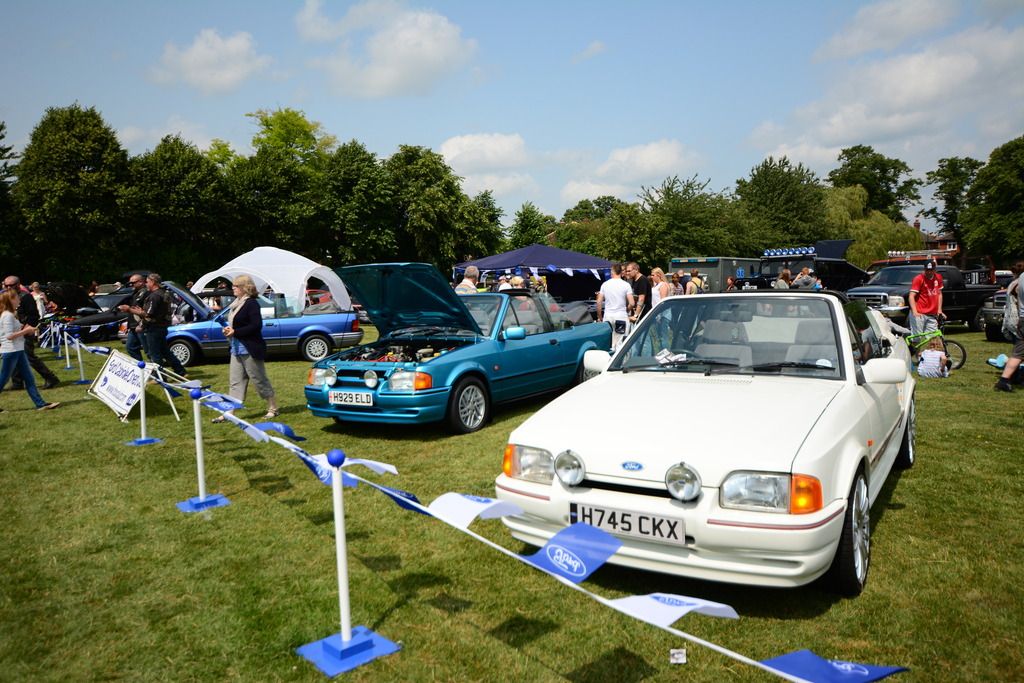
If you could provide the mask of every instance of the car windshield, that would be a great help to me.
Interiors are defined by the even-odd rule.
[[[465,304],[474,320],[484,336],[490,336],[499,310],[502,297],[498,295],[477,295],[460,296],[461,301]]]
[[[616,355],[609,369],[625,371],[672,371],[711,374],[784,374],[836,379],[841,377],[836,328],[831,307],[825,298],[798,296],[772,298],[740,295],[732,297],[689,297],[669,300],[648,316],[630,336],[623,351]]]
[[[789,269],[794,276],[801,271],[803,267],[814,269],[814,261],[809,257],[800,258],[796,257],[792,260],[781,260],[765,261],[761,263],[761,275],[776,277],[785,269]]]
[[[916,275],[922,272],[922,268],[885,268],[876,273],[867,284],[870,285],[910,285]]]

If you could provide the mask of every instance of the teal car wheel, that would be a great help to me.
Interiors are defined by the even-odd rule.
[[[448,413],[448,422],[451,429],[457,433],[470,433],[478,430],[487,422],[490,412],[490,400],[484,386],[477,378],[467,377],[460,380],[456,385],[451,397]]]

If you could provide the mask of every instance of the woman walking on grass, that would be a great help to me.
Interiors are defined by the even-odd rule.
[[[275,393],[266,374],[264,362],[266,355],[266,344],[262,335],[262,317],[257,297],[257,288],[249,275],[240,275],[233,280],[234,301],[230,304],[224,333],[230,342],[229,393],[231,397],[244,402],[249,381],[253,381],[260,396],[268,402],[268,409],[264,417],[268,419],[276,418],[279,414]],[[225,422],[225,417],[213,418],[215,423]]]
[[[16,313],[20,300],[17,290],[13,288],[5,288],[0,297],[0,371],[0,392],[5,387],[13,371],[17,369],[24,381],[24,387],[38,410],[49,410],[57,407],[61,404],[54,402],[46,402],[39,393],[35,381],[25,350],[25,337],[35,333],[36,328],[28,325],[23,325],[18,319]]]

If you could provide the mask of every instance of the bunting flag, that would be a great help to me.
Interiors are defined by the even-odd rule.
[[[607,606],[640,620],[658,627],[668,627],[691,611],[717,617],[739,619],[738,613],[731,606],[702,599],[663,593],[633,596],[611,600],[600,600]]]
[[[571,268],[566,267],[561,269],[564,273],[570,276],[574,276],[574,270]]]
[[[584,523],[576,523],[559,531],[536,553],[525,558],[527,562],[548,573],[577,584],[583,581],[607,561],[622,545],[620,541],[606,532]]]
[[[291,427],[283,423],[274,421],[276,422],[265,422],[255,423],[253,426],[263,431],[275,431],[294,441],[306,441],[305,437],[301,437],[296,435]]]
[[[200,399],[203,405],[219,412],[233,411],[244,407],[243,403],[229,396],[213,392],[209,392]]]
[[[508,515],[522,514],[522,510],[517,505],[507,502],[473,495],[450,492],[435,499],[428,507],[429,511],[436,517],[447,523],[460,529],[465,529],[478,517],[482,519],[499,518]]]
[[[594,277],[598,279],[602,279],[597,269],[589,269],[589,271]]]
[[[899,672],[909,670],[905,667],[872,665],[825,659],[806,649],[793,652],[763,661],[763,663],[777,670],[789,673],[815,683],[865,683],[882,679]]]

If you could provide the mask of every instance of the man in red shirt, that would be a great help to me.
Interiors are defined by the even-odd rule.
[[[943,278],[935,271],[935,261],[926,261],[923,272],[917,275],[912,282],[909,297],[910,314],[909,326],[913,334],[919,334],[938,329],[938,318],[945,318],[942,308],[942,294]]]

